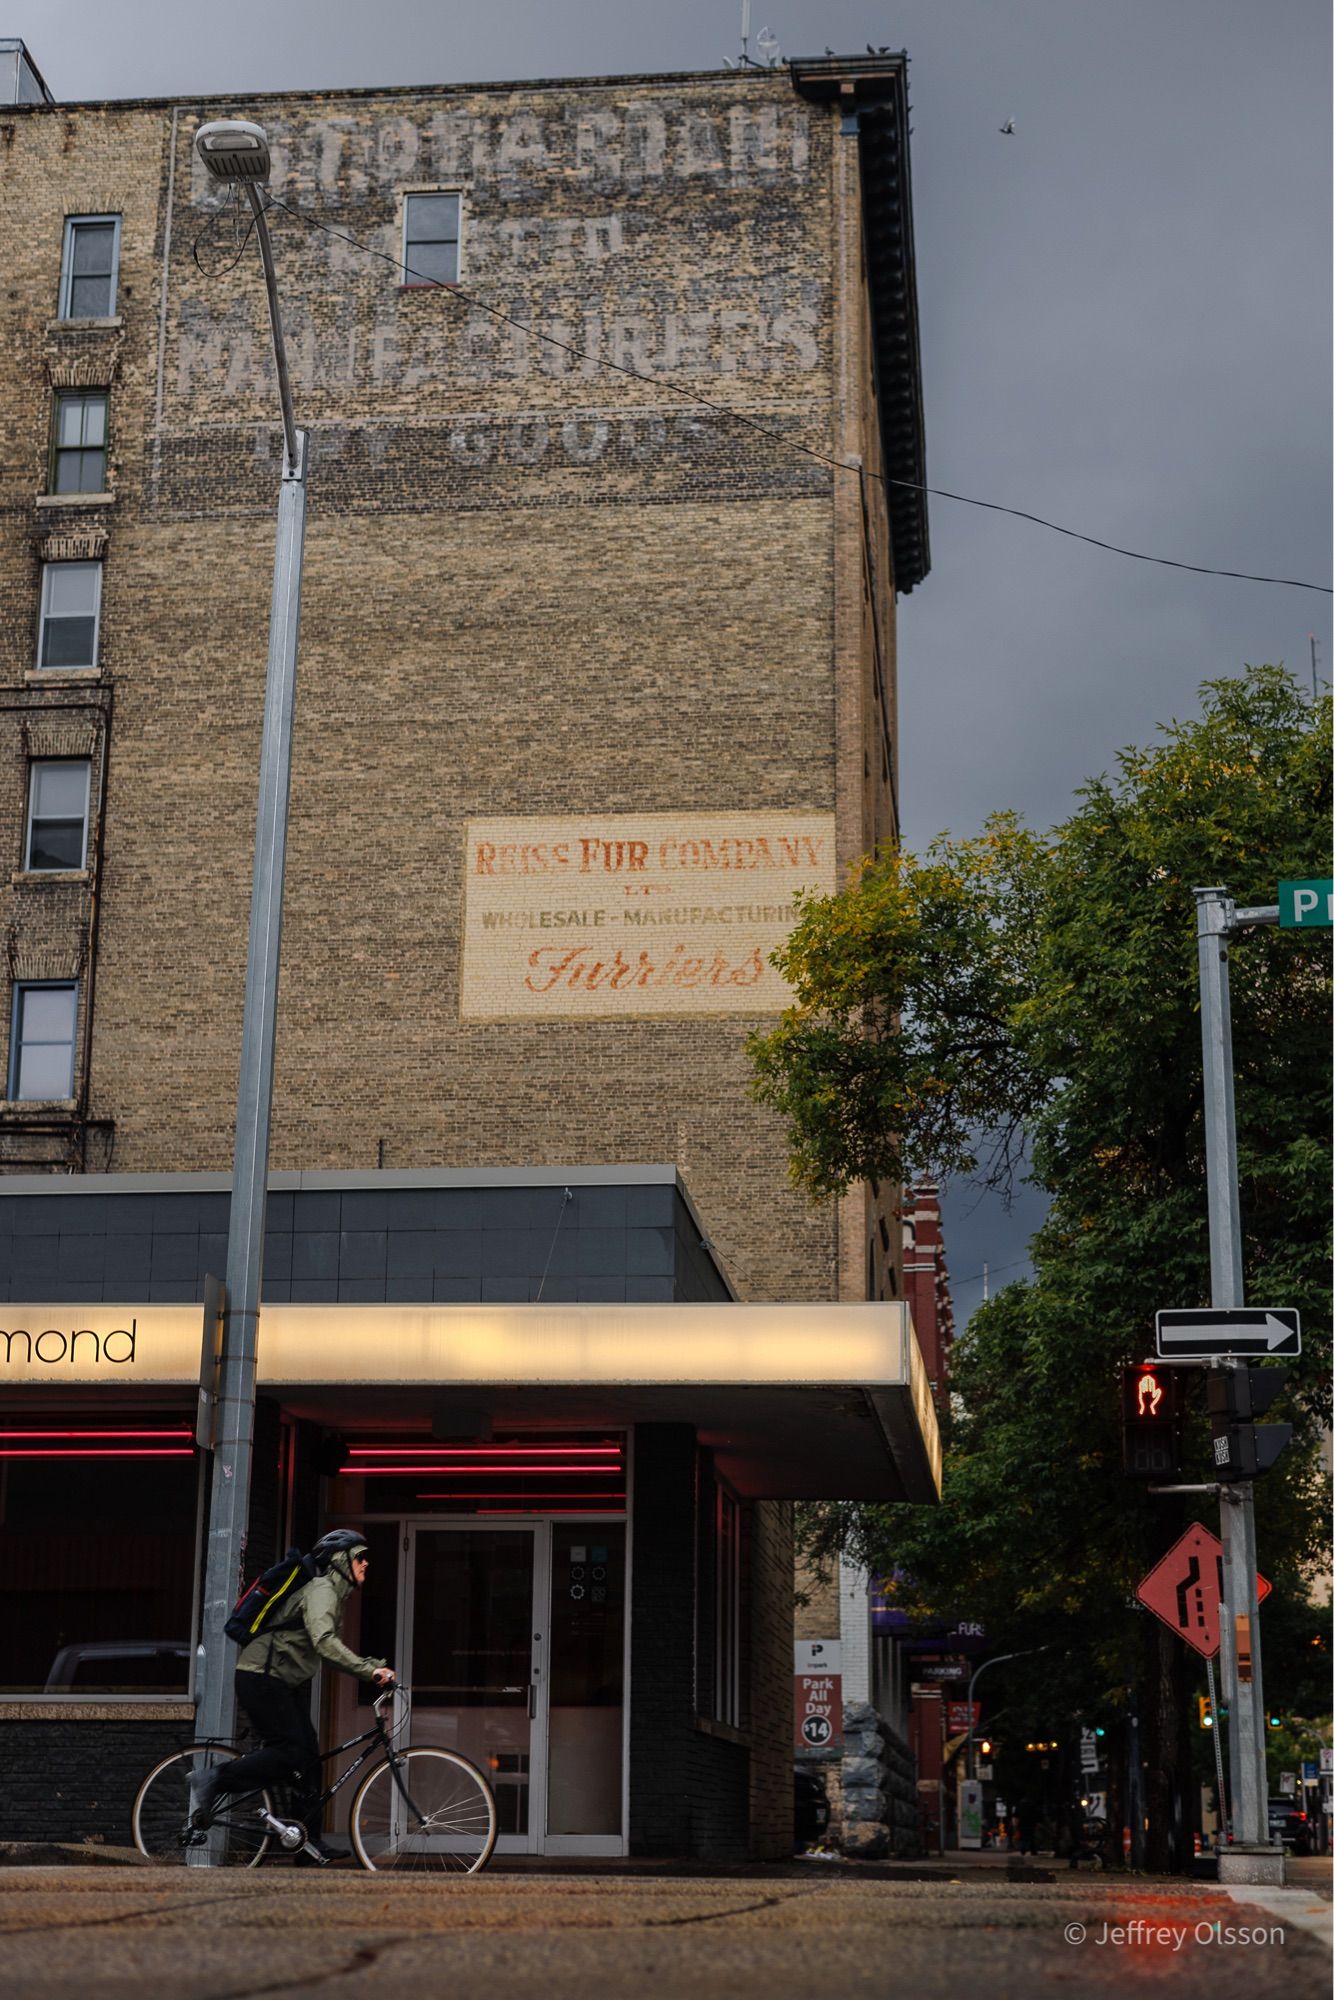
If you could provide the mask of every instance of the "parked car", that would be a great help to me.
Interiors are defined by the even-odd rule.
[[[85,1642],[62,1647],[53,1660],[45,1684],[45,1692],[77,1691],[134,1693],[185,1692],[189,1684],[190,1650],[187,1642]]]
[[[794,1843],[796,1850],[800,1852],[823,1841],[829,1825],[830,1809],[823,1776],[809,1765],[797,1764],[794,1768]]]
[[[1312,1830],[1306,1813],[1290,1797],[1270,1798],[1268,1806],[1268,1823],[1271,1840],[1280,1840],[1285,1849],[1299,1856],[1309,1855],[1312,1851]]]

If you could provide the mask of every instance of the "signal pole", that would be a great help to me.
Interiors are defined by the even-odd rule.
[[[1265,1719],[1257,1594],[1253,1483],[1247,1480],[1219,1487],[1225,1601],[1220,1607],[1223,1698],[1229,1709],[1229,1753],[1234,1839],[1219,1849],[1220,1880],[1259,1883],[1284,1881],[1283,1849],[1270,1846],[1264,1740]],[[1232,1308],[1244,1306],[1227,947],[1234,934],[1253,925],[1278,923],[1279,907],[1238,910],[1224,887],[1195,888],[1198,942],[1212,1307]],[[1228,1370],[1247,1365],[1233,1359],[1216,1364]]]

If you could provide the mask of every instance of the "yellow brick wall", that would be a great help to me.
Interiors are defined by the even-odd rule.
[[[745,1035],[766,1017],[480,1022],[460,1019],[463,828],[470,818],[718,810],[837,813],[844,859],[892,831],[876,737],[870,606],[878,591],[883,665],[892,697],[892,591],[868,570],[857,480],[691,401],[704,396],[820,451],[875,453],[854,146],[828,111],[798,100],[784,74],[264,100],[279,200],[360,240],[360,249],[276,211],[274,232],[299,415],[313,433],[273,1138],[275,1168],[675,1161],[742,1296],[864,1295],[867,1202],[816,1211],[788,1189],[778,1124],[748,1100]],[[52,681],[30,682],[42,541],[50,534],[106,534],[101,702],[114,701],[99,871],[63,899],[0,883],[10,933],[36,944],[83,924],[98,891],[96,989],[80,1112],[114,1127],[114,1146],[82,1162],[128,1170],[225,1168],[230,1152],[279,444],[262,289],[252,247],[233,270],[234,224],[192,160],[195,125],[229,108],[148,105],[16,112],[1,131],[0,225],[14,250],[0,320],[4,341],[0,687],[21,706],[55,699]],[[41,508],[53,384],[78,372],[111,384],[110,506]],[[118,327],[75,330],[54,325],[64,215],[123,214]],[[463,189],[463,296],[400,289],[394,269],[403,186]],[[21,843],[23,741],[13,728],[0,826]],[[581,360],[534,338],[534,327],[589,353]]]

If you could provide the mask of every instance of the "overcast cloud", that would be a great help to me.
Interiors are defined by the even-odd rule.
[[[904,47],[911,59],[912,150],[929,474],[932,484],[1027,509],[1134,549],[1222,567],[1330,582],[1329,10],[1322,0],[857,0],[752,0],[752,35],[767,24],[788,56]],[[903,802],[910,845],[943,828],[971,832],[992,808],[1014,806],[1042,825],[1063,815],[1080,780],[1109,767],[1119,747],[1194,709],[1198,682],[1250,662],[1284,660],[1309,683],[1312,633],[1325,679],[1331,655],[1329,597],[1196,576],[1127,561],[1003,517],[937,499],[931,503],[932,574],[900,607]],[[57,99],[230,94],[241,109],[248,91],[711,69],[739,48],[740,0],[495,0],[488,8],[414,0],[228,0],[226,7],[140,0],[0,0],[0,34],[22,35]],[[1010,1218],[956,1189],[949,1204],[949,1249],[964,1315],[980,1295],[979,1269],[1020,1257],[1031,1203]]]

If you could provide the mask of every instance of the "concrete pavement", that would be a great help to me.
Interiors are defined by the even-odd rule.
[[[1212,1885],[1071,1875],[1053,1883],[1011,1882],[989,1871],[915,1881],[871,1879],[800,1867],[719,1878],[503,1876],[446,1884],[280,1869],[209,1875],[146,1868],[11,1868],[0,1874],[0,1981],[23,2000],[253,2000],[285,1993],[331,2000],[450,1995],[530,2000],[798,2000],[829,1993],[855,2000],[950,2000],[984,1991],[991,2000],[1045,2000],[1045,1995],[1114,2000],[1143,1989],[1194,2000],[1323,2000],[1329,1991],[1328,1908],[1310,1889],[1227,1893]]]

